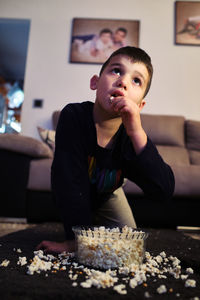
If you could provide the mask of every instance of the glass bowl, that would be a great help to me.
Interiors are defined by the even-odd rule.
[[[116,227],[110,228],[102,226],[98,227],[91,227],[75,226],[71,229],[75,232],[76,248],[76,257],[79,263],[87,266],[102,269],[115,269],[121,267],[127,267],[132,264],[141,264],[143,261],[145,250],[146,240],[149,234],[140,230],[125,226],[120,228]]]

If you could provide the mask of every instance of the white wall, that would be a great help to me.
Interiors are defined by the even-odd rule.
[[[23,134],[38,137],[36,125],[51,128],[51,115],[54,110],[60,109],[68,102],[81,102],[87,100],[94,100],[95,93],[89,90],[89,80],[91,76],[99,71],[100,65],[76,64],[69,64],[70,41],[72,18],[77,17],[85,17],[119,19],[140,20],[140,41],[139,46],[147,51],[152,58],[155,72],[151,90],[147,97],[147,104],[143,111],[147,113],[181,115],[194,120],[200,120],[200,96],[199,92],[200,70],[200,48],[196,46],[178,46],[174,44],[174,0],[104,0],[98,1],[87,0],[0,0],[0,18],[31,18],[31,25],[25,79],[25,98],[22,115],[22,126]],[[32,107],[32,101],[36,98],[44,98],[44,105],[42,109]]]

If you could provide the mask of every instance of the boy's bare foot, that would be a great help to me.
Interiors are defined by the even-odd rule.
[[[38,250],[42,250],[46,253],[61,253],[65,251],[66,252],[70,252],[70,253],[75,251],[75,240],[67,240],[63,242],[45,241],[47,240],[43,241],[35,248]]]

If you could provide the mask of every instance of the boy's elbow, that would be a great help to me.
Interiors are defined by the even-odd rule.
[[[158,198],[163,201],[168,201],[172,199],[174,193],[175,187],[175,182],[173,173],[172,172],[172,176],[168,182],[164,182],[166,183],[159,189]]]
[[[153,200],[160,201],[170,201],[173,196],[175,188],[175,181],[173,173],[171,173],[171,174],[168,178],[168,179],[164,178],[162,185],[161,183],[151,191],[151,197],[149,197]]]
[[[170,166],[166,165],[167,167],[167,173],[166,171],[165,176],[162,177],[162,183],[160,187],[160,195],[159,199],[167,201],[170,200],[173,196],[175,188],[175,178],[172,170]]]

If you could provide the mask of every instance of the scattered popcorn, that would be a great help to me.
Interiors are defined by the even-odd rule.
[[[186,279],[185,286],[186,287],[196,287],[196,281],[192,279],[188,279],[187,281]]]
[[[127,291],[125,290],[126,286],[124,284],[120,284],[115,286],[114,286],[113,290],[117,291],[118,293],[123,295],[127,294]]]
[[[186,280],[188,277],[188,275],[183,275],[183,274],[180,276],[182,280]]]
[[[73,274],[69,274],[69,278],[72,280],[77,280],[78,276],[78,274],[72,275]]]
[[[157,292],[160,294],[166,293],[167,291],[167,289],[165,285],[161,285],[161,286],[157,288]]]
[[[174,267],[178,266],[180,264],[180,260],[176,257],[170,256],[169,259],[171,260]]]
[[[60,269],[60,263],[58,262],[54,262],[53,265],[53,269],[58,270]]]
[[[163,260],[163,258],[159,255],[155,257],[155,260],[159,263],[161,263]]]
[[[177,265],[175,268],[171,268],[171,266],[168,271],[169,271],[170,274],[174,276],[174,278],[178,279],[179,277],[180,279],[181,270],[181,266]]]
[[[137,280],[134,278],[132,278],[129,283],[129,286],[133,289],[138,285]]]
[[[77,282],[73,282],[72,285],[73,287],[77,287],[78,286]]]
[[[167,276],[165,275],[160,274],[162,275],[160,275],[159,273],[158,278],[168,279],[167,278]]]
[[[22,266],[27,264],[27,260],[26,257],[19,257],[19,259],[17,263],[17,264]]]
[[[161,257],[166,258],[166,254],[163,250],[160,254]]]
[[[119,274],[121,274],[128,275],[130,271],[131,270],[127,267],[120,267],[119,270]]]
[[[7,267],[9,265],[10,261],[6,259],[5,260],[4,259],[0,265],[2,267]]]
[[[84,288],[91,288],[92,286],[92,280],[89,279],[84,282],[80,282],[82,283],[80,285]]]
[[[35,273],[33,272],[40,273],[42,271],[46,271],[51,269],[52,265],[53,265],[51,261],[47,261],[43,260],[38,256],[36,255],[33,259],[32,263],[28,266],[28,269],[27,274],[32,275]]]
[[[193,274],[194,272],[192,268],[187,268],[186,271],[187,274]]]
[[[22,253],[22,251],[19,247],[16,251],[16,252],[21,253]]]
[[[147,298],[151,298],[151,294],[150,296],[149,292],[146,291],[144,294],[144,297]]]
[[[86,281],[81,283],[81,286],[85,288],[92,287],[90,286],[94,286],[98,288],[104,288],[111,287],[119,280],[117,279],[119,278],[115,277],[116,273],[110,270],[105,271],[107,272],[98,271],[93,269],[89,270],[90,269],[86,268],[84,270],[88,276],[88,278]]]

